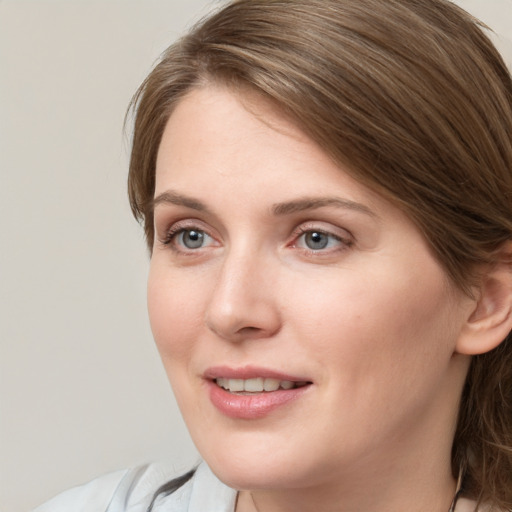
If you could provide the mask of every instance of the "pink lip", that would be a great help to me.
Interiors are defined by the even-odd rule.
[[[220,412],[231,418],[251,420],[261,418],[269,414],[273,411],[294,401],[310,389],[311,385],[285,390],[280,389],[276,391],[247,394],[240,394],[232,393],[218,386],[213,380],[219,377],[245,379],[259,377],[298,382],[304,382],[309,380],[288,375],[268,369],[247,366],[242,368],[216,367],[209,368],[204,374],[211,402]]]
[[[267,368],[252,366],[246,366],[238,368],[234,368],[226,366],[216,366],[207,369],[202,376],[206,379],[212,380],[220,377],[234,379],[247,379],[259,377],[266,378],[273,378],[281,381],[286,380],[294,382],[307,382],[311,381],[307,377],[295,376],[272,370]]]

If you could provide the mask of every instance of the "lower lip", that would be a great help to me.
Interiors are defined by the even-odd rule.
[[[273,411],[301,397],[311,386],[308,385],[288,390],[279,390],[271,392],[265,392],[249,394],[238,394],[232,393],[222,388],[212,381],[208,381],[210,399],[213,404],[220,412],[229,417],[239,419],[256,419],[264,417]]]

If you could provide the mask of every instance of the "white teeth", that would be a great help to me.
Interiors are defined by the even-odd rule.
[[[264,390],[267,391],[275,391],[279,389],[280,385],[280,381],[277,379],[270,378],[266,378],[265,380],[264,378]]]
[[[239,392],[256,393],[265,391],[267,392],[276,391],[279,389],[287,390],[307,384],[304,382],[281,381],[273,378],[266,378],[256,377],[258,378],[242,379],[217,378],[216,381],[217,385],[231,392]]]
[[[217,385],[222,388],[227,389],[227,379],[223,378],[217,378],[216,381]]]
[[[245,380],[244,387],[244,391],[249,392],[262,392],[264,388],[263,382],[263,378],[253,378]]]
[[[244,380],[242,379],[228,379],[228,387],[230,391],[237,392],[244,391]]]

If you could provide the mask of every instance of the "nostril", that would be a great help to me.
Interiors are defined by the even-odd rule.
[[[247,326],[238,330],[236,334],[239,336],[246,337],[250,338],[262,332],[262,329],[257,327],[251,326]]]

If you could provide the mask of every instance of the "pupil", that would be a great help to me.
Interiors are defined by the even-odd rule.
[[[192,230],[184,233],[183,240],[184,245],[188,248],[198,248],[202,246],[204,235],[198,231]]]
[[[326,247],[328,243],[328,237],[324,233],[318,232],[311,232],[306,234],[306,244],[310,249],[317,250],[322,249]]]

